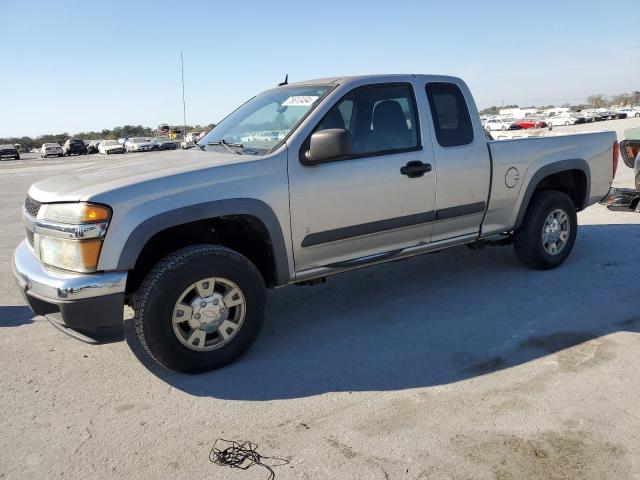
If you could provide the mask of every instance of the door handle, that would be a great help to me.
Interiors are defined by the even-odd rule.
[[[432,168],[431,164],[426,164],[420,161],[409,161],[405,166],[401,167],[400,172],[401,174],[406,175],[410,178],[415,178],[423,176],[425,172],[431,172]]]

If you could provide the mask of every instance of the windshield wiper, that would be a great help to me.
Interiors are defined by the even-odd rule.
[[[208,142],[207,145],[214,146],[220,145],[227,149],[229,151],[236,154],[242,154],[242,153],[235,149],[238,148],[243,148],[243,145],[239,143],[230,143],[226,141],[222,138],[221,140],[213,142]]]

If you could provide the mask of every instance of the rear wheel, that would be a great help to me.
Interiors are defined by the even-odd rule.
[[[577,217],[576,208],[571,198],[562,192],[554,191],[538,191],[532,198],[520,228],[514,232],[514,247],[519,260],[527,266],[534,269],[545,270],[555,268],[562,264],[571,252],[577,233]]]
[[[148,353],[161,365],[172,370],[189,373],[209,371],[226,365],[246,351],[256,339],[263,322],[266,292],[263,279],[256,267],[245,257],[230,249],[214,245],[197,245],[182,249],[170,255],[156,265],[147,276],[138,291],[134,304],[135,315],[134,320],[137,336]]]

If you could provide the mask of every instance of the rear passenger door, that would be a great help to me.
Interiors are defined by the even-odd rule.
[[[472,103],[468,88],[463,90],[453,82],[427,82],[425,86],[434,136],[433,146],[436,163],[437,184],[436,201],[436,219],[431,238],[432,242],[462,236],[479,232],[486,207],[490,186],[491,165],[486,139],[478,121],[472,121],[471,114],[477,115],[475,109],[468,108]]]

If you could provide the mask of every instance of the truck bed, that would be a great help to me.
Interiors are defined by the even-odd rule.
[[[580,210],[600,200],[607,195],[613,177],[612,156],[613,145],[617,142],[616,133],[612,131],[577,134],[487,141],[492,163],[491,188],[487,211],[482,227],[482,237],[511,230],[517,223],[521,205],[527,194],[527,189],[522,186],[536,185],[532,178],[544,172],[551,172],[560,165],[568,163],[585,172],[587,187],[587,200],[584,205],[577,206]]]

